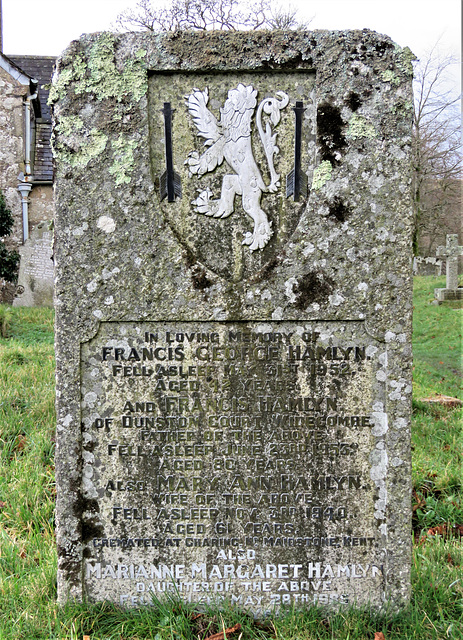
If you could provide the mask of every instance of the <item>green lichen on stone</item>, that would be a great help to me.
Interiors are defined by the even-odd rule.
[[[409,47],[402,48],[398,45],[396,45],[394,53],[396,54],[396,63],[398,68],[405,74],[409,76],[413,76],[413,67],[412,62],[417,59]]]
[[[314,169],[312,184],[312,189],[317,190],[321,189],[327,181],[331,179],[332,173],[332,166],[330,161],[324,160],[319,166]]]
[[[122,71],[117,68],[115,58],[115,45],[118,38],[115,34],[105,32],[98,35],[89,50],[87,60],[80,54],[73,55],[66,67],[61,70],[56,81],[52,86],[50,93],[49,102],[51,104],[65,97],[70,84],[74,83],[74,90],[75,94],[93,93],[99,101],[108,98],[116,99],[119,103],[125,96],[131,96],[136,103],[146,94],[148,86],[147,70],[144,60],[147,52],[142,48],[136,51],[133,58],[127,60]],[[63,62],[68,60],[64,55]]]
[[[141,59],[146,55],[142,48],[135,53],[135,59],[128,59],[122,72],[116,67],[115,58],[115,49],[116,35],[109,33],[101,33],[90,49],[88,61],[89,76],[78,82],[75,89],[76,93],[93,93],[99,101],[108,98],[114,98],[120,102],[125,96],[130,95],[137,102],[146,94],[148,86],[147,70]]]
[[[77,54],[72,59],[70,65],[63,69],[59,74],[56,80],[52,84],[50,90],[48,101],[50,105],[64,98],[68,91],[68,86],[73,82],[82,82],[85,76],[86,70],[86,65],[84,59],[81,55]]]
[[[414,107],[413,103],[410,101],[403,101],[399,100],[394,104],[393,109],[393,113],[397,115],[402,113],[406,113],[407,114],[411,117],[413,113]]]
[[[396,86],[400,84],[400,79],[396,76],[392,70],[386,70],[382,72],[381,76],[383,81],[388,82]]]
[[[112,141],[112,148],[115,150],[116,156],[112,165],[109,169],[109,173],[115,176],[115,184],[118,185],[130,183],[131,177],[127,174],[132,172],[134,167],[134,150],[137,146],[137,141],[133,140],[126,140],[122,135],[117,140]]]
[[[48,103],[50,105],[64,97],[66,89],[69,84],[73,79],[73,68],[66,68],[61,71],[57,79],[52,83],[49,94]]]
[[[101,154],[105,149],[108,139],[107,135],[93,127],[85,137],[81,134],[82,143],[76,148],[70,146],[60,139],[54,144],[54,155],[59,157],[60,162],[66,163],[72,167],[81,168],[86,167],[91,160]]]
[[[57,131],[59,131],[60,136],[69,137],[74,133],[83,129],[84,125],[83,121],[77,116],[62,116],[56,126]]]
[[[357,114],[354,114],[349,121],[349,126],[347,132],[347,136],[354,139],[361,138],[372,138],[376,137],[376,132],[374,126],[368,122],[366,118]]]

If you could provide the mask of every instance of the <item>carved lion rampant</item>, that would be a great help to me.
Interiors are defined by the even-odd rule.
[[[240,84],[228,92],[228,97],[220,111],[221,117],[219,122],[208,108],[209,95],[207,87],[204,91],[195,88],[192,94],[187,97],[187,106],[200,137],[205,138],[204,146],[208,148],[200,156],[197,151],[190,152],[186,161],[191,175],[201,176],[212,171],[225,160],[234,173],[224,175],[220,199],[213,201],[211,190],[207,188],[199,193],[198,197],[192,203],[197,213],[218,218],[224,218],[233,214],[235,195],[241,196],[244,210],[254,221],[253,233],[247,232],[243,241],[253,251],[265,247],[272,236],[271,224],[260,204],[262,193],[278,191],[280,175],[275,171],[273,160],[274,156],[279,150],[276,144],[276,134],[273,134],[271,125],[267,122],[265,131],[262,124],[262,112],[268,115],[274,127],[280,122],[280,111],[288,105],[289,97],[283,92],[276,92],[277,98],[265,98],[259,105],[256,118],[257,126],[269,166],[271,181],[267,187],[264,182],[254,157],[251,144],[251,122],[257,103],[257,91],[251,86]]]

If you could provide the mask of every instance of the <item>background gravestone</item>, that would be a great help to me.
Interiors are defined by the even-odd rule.
[[[51,221],[43,221],[33,228],[29,238],[19,249],[21,257],[18,279],[17,293],[12,306],[53,306],[53,284],[54,272],[52,239],[53,241],[53,229]]]
[[[445,258],[446,262],[446,288],[435,288],[435,298],[439,301],[459,299],[463,299],[463,288],[458,286],[458,258],[463,255],[463,247],[458,244],[458,234],[447,234],[446,239],[446,246],[441,246],[437,248],[436,255],[441,258]]]
[[[368,31],[90,35],[72,43],[60,59],[51,97],[54,102],[56,171],[56,260],[57,444],[59,599],[111,600],[128,605],[150,604],[152,596],[174,591],[187,600],[203,602],[225,597],[258,613],[283,604],[403,604],[409,598],[410,543],[411,273],[410,133],[412,112],[411,53],[382,36]]]

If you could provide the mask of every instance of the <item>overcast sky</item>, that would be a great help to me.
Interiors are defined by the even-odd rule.
[[[298,8],[300,17],[304,19],[312,19],[310,29],[356,29],[369,28],[388,35],[402,46],[409,46],[418,57],[423,57],[439,40],[439,47],[443,53],[451,53],[461,60],[461,0],[290,0],[291,5]],[[74,39],[85,33],[112,29],[118,14],[126,8],[135,6],[137,0],[3,0],[3,27],[4,53],[21,55],[58,55]],[[455,84],[460,83],[461,65],[456,64],[452,72]],[[161,5],[161,0],[153,0]]]

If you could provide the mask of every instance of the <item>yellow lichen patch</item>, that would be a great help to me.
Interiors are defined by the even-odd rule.
[[[328,160],[324,160],[319,166],[315,168],[313,174],[312,189],[317,190],[321,189],[327,181],[331,179],[332,173],[332,165]]]
[[[385,70],[381,75],[382,80],[386,82],[389,82],[397,86],[398,85],[400,84],[400,79],[396,76],[392,70]]]
[[[54,144],[54,152],[59,155],[61,161],[73,167],[84,168],[94,158],[100,155],[105,149],[108,139],[107,135],[93,127],[88,134],[83,137],[77,147],[72,147],[60,140]]]
[[[132,172],[134,165],[134,156],[133,151],[137,146],[137,142],[134,140],[128,140],[121,136],[118,139],[113,141],[111,146],[116,151],[116,156],[111,167],[109,169],[109,173],[115,176],[115,184],[117,185],[130,183],[131,177],[127,174]]]
[[[370,123],[362,116],[354,114],[349,121],[349,126],[347,132],[347,136],[355,139],[364,137],[365,138],[372,138],[376,137],[376,132],[374,126]]]
[[[51,104],[65,97],[70,84],[74,83],[74,90],[76,94],[93,93],[99,101],[108,98],[116,99],[119,103],[125,96],[129,96],[137,103],[147,92],[148,82],[146,66],[144,62],[145,50],[139,49],[134,56],[126,61],[122,71],[116,66],[115,53],[115,46],[117,38],[114,34],[104,32],[97,37],[89,50],[87,60],[78,54],[72,57],[70,64],[61,70],[50,91],[49,103]]]

